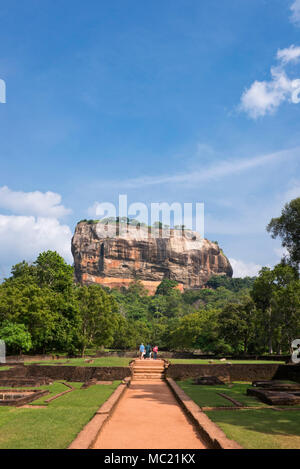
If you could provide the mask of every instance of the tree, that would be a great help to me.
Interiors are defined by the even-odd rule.
[[[228,289],[223,286],[219,286],[216,290],[207,288],[199,290],[192,290],[185,292],[182,296],[184,300],[187,304],[191,305],[198,310],[201,309],[208,309],[213,308],[218,309],[222,309],[224,305],[229,302],[235,302],[239,301],[239,297],[244,294],[244,290],[239,291],[241,292],[236,293]]]
[[[126,318],[132,320],[144,321],[148,321],[149,306],[151,299],[147,291],[141,281],[137,280],[130,283],[128,289],[123,289],[121,292],[115,289],[111,290],[111,295],[116,301],[120,310],[121,309]]]
[[[116,326],[114,331],[113,340],[112,346],[115,348],[124,350],[125,349],[131,349],[136,348],[136,332],[135,323],[128,320],[120,314],[117,314],[115,318],[116,320]]]
[[[12,276],[4,281],[0,286],[0,324],[6,320],[25,325],[30,333],[32,341],[32,348],[35,352],[60,351],[73,352],[76,344],[76,332],[78,328],[78,313],[74,295],[73,270],[57,253],[49,251],[39,255],[38,259],[31,265],[23,261],[12,268]]]
[[[168,326],[170,321],[165,317],[161,314],[160,317],[156,317],[151,321],[150,326],[150,341],[152,345],[158,345],[159,343],[160,348],[164,348],[168,345],[167,344]]]
[[[188,314],[179,319],[175,322],[174,326],[170,331],[170,344],[173,349],[199,349],[202,351],[216,353],[220,348],[220,341],[218,335],[218,317],[219,313],[217,310],[211,309]]]
[[[170,294],[173,289],[178,285],[178,282],[174,280],[166,278],[162,280],[162,281],[158,286],[155,294],[158,295],[166,295]]]
[[[249,346],[255,335],[256,315],[255,305],[253,301],[249,296],[245,296],[240,303],[228,303],[223,309],[219,316],[219,324],[220,336],[224,339],[225,343],[229,345],[233,353],[238,354],[241,352],[247,354],[249,350]]]
[[[67,264],[64,260],[57,252],[53,251],[48,251],[40,254],[34,264],[36,268],[36,273],[38,285],[41,287],[48,287],[53,290],[59,292],[64,292],[68,291],[73,288],[74,280],[74,271],[73,267]]]
[[[150,319],[156,316],[158,311],[162,316],[169,317],[175,317],[180,316],[184,314],[184,305],[183,298],[181,292],[177,289],[167,287],[163,289],[164,294],[158,294],[151,298],[150,309],[151,314]]]
[[[298,273],[296,269],[283,262],[275,266],[274,270],[275,280],[275,286],[273,296],[273,306],[276,312],[279,332],[278,337],[278,345],[279,351],[283,350],[288,351],[292,340],[296,338],[300,332],[300,282],[298,277]]]
[[[251,296],[253,299],[258,309],[260,309],[262,313],[262,328],[264,329],[268,344],[269,353],[273,353],[273,334],[275,329],[276,323],[276,319],[274,314],[274,310],[272,307],[274,287],[274,273],[269,267],[264,267],[260,270],[259,275],[255,281],[251,292]]]
[[[254,277],[236,278],[231,278],[225,275],[215,275],[210,278],[206,283],[206,287],[210,288],[215,289],[222,287],[234,292],[240,292],[241,290],[250,289],[253,285],[255,279]]]
[[[293,330],[293,321],[295,321],[295,315],[300,314],[299,309],[297,314],[297,286],[299,282],[297,270],[284,262],[275,266],[273,270],[267,267],[263,267],[254,283],[251,295],[259,311],[258,315],[259,321],[260,336],[263,338],[267,337],[269,353],[273,353],[274,343],[281,344],[283,335],[291,334],[291,327]],[[293,297],[293,291],[296,295],[291,303],[289,303]],[[285,343],[285,350],[287,347],[287,343]],[[291,314],[292,309],[295,312]]]
[[[126,293],[128,296],[137,297],[142,297],[144,298],[148,296],[148,292],[146,288],[144,287],[143,283],[139,280],[135,280],[130,283],[128,289],[127,288]]]
[[[13,282],[5,282],[0,287],[0,323],[6,320],[16,323],[25,324],[31,335],[32,341],[32,347],[35,352],[60,351],[71,351],[74,347],[72,346],[76,332],[78,328],[78,315],[73,297],[66,298],[63,294],[55,292],[46,287],[42,288],[38,287],[35,282],[21,283],[18,280]]]
[[[271,233],[272,238],[276,238],[279,236],[282,240],[282,246],[286,248],[289,254],[289,260],[291,264],[299,268],[300,260],[300,198],[296,198],[285,205],[280,217],[276,218],[272,218],[267,227],[267,231]]]
[[[32,346],[31,336],[24,324],[17,324],[9,321],[5,321],[2,325],[0,329],[0,339],[5,341],[7,347],[11,352],[15,352],[22,353],[22,351],[28,352]]]
[[[13,266],[11,270],[11,275],[12,273],[11,279],[25,280],[25,281],[30,279],[33,280],[36,278],[36,270],[34,266],[29,264],[25,261],[21,261],[23,262],[17,264]]]
[[[91,285],[87,286],[78,287],[76,291],[76,297],[78,302],[80,317],[80,327],[78,334],[81,352],[83,357],[87,347],[92,345],[105,346],[110,346],[113,342],[115,329],[117,325],[116,315],[117,311],[116,303],[115,302],[111,295],[107,294],[100,285]]]
[[[173,331],[171,331],[171,340],[172,348],[177,349],[183,348],[184,349],[194,349],[199,347],[199,342],[201,331],[201,317],[200,313],[193,313],[186,315],[180,319],[177,325]]]

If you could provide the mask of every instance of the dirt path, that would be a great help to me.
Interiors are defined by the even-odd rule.
[[[205,446],[177,402],[171,391],[165,381],[161,380],[137,380],[132,382],[130,387],[118,405],[111,419],[105,426],[93,447],[96,449],[205,449]]]

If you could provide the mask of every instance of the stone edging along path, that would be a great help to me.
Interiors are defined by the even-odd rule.
[[[91,449],[93,445],[103,428],[105,424],[109,419],[113,413],[118,403],[124,394],[130,381],[130,380],[125,378],[125,379],[116,389],[106,401],[102,405],[95,414],[94,416],[83,429],[69,446],[68,449]]]
[[[189,415],[202,437],[211,449],[244,449],[238,443],[233,440],[230,440],[220,428],[213,422],[209,418],[193,400],[180,388],[172,378],[166,378],[167,383],[171,389],[180,405],[184,408],[185,412]]]

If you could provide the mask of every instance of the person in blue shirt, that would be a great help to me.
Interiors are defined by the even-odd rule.
[[[140,355],[140,359],[142,359],[145,353],[145,347],[142,342],[139,349]]]

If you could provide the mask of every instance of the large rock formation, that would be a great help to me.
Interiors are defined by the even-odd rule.
[[[227,258],[217,244],[201,238],[198,233],[187,230],[157,230],[151,234],[148,229],[143,227],[139,228],[129,225],[120,225],[116,235],[116,225],[107,225],[84,222],[79,222],[72,240],[72,251],[74,260],[76,280],[82,284],[98,283],[113,288],[127,287],[135,279],[140,279],[150,294],[154,294],[159,283],[166,277],[178,281],[180,290],[201,288],[212,275],[224,275],[232,276],[232,268]]]

